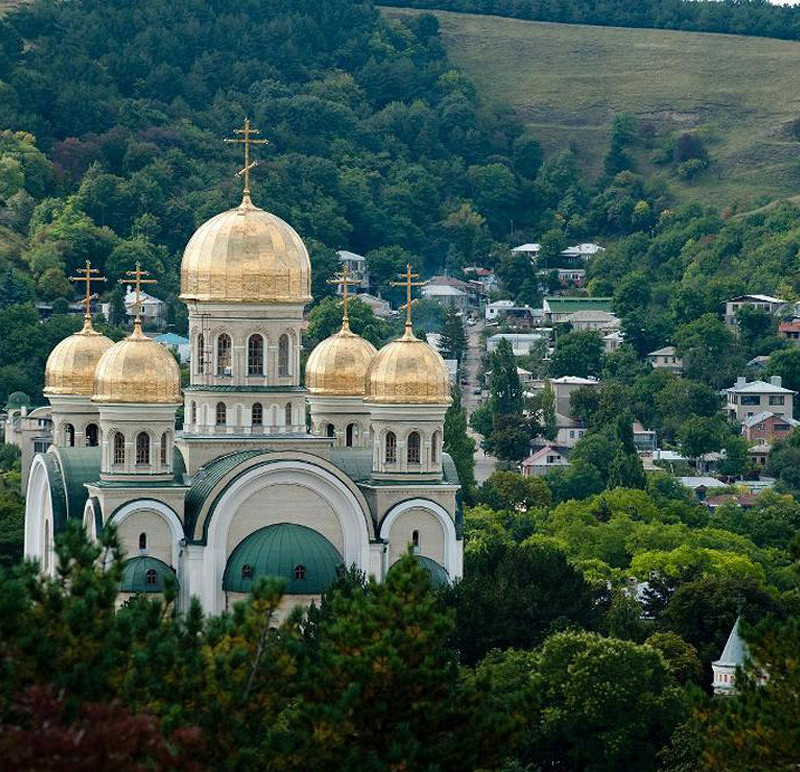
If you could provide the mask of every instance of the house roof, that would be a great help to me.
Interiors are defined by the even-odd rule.
[[[533,252],[535,253],[541,250],[541,246],[539,243],[526,243],[513,248],[511,251],[517,253],[522,252],[526,253]]]
[[[677,478],[684,487],[695,489],[702,487],[709,488],[723,488],[727,487],[726,484],[715,478],[707,476],[683,476]]]
[[[468,293],[457,287],[446,284],[430,284],[423,287],[422,291],[424,296],[438,296],[457,297],[464,296]]]
[[[771,383],[760,380],[749,382],[742,384],[737,384],[725,390],[730,393],[735,393],[739,394],[746,393],[762,393],[785,394],[794,394],[794,391]]]
[[[488,304],[487,307],[490,308],[511,308],[515,306],[514,301],[509,299],[501,299]]]
[[[795,427],[800,426],[800,421],[783,416],[776,416],[772,411],[763,411],[755,415],[747,418],[743,421],[743,425],[747,428],[750,428],[762,422],[767,420],[771,417],[775,417],[777,421],[781,421]]]
[[[731,303],[736,302],[743,302],[752,301],[779,304],[788,303],[786,300],[763,294],[748,294],[739,296],[727,301]]]
[[[555,414],[555,423],[558,428],[585,428],[585,423],[582,421],[574,418],[570,416],[566,416],[557,412]]]
[[[574,385],[596,385],[599,383],[598,379],[592,378],[584,378],[576,376],[560,376],[562,377],[549,379],[551,384]]]
[[[172,333],[165,333],[155,337],[154,340],[165,345],[185,345],[190,343],[188,338]]]
[[[571,323],[580,322],[589,322],[610,323],[619,322],[619,318],[614,314],[604,310],[586,309],[581,309],[570,314],[564,321]]]
[[[560,253],[565,256],[591,256],[605,250],[604,248],[594,243],[582,243],[566,248]]]
[[[353,252],[346,250],[340,250],[336,252],[336,253],[340,260],[345,260],[355,262],[365,262],[365,257]]]
[[[669,345],[648,353],[647,356],[674,356],[676,353],[676,347]]]
[[[522,462],[522,466],[526,466],[537,465],[541,460],[545,459],[547,455],[556,454],[566,459],[567,451],[559,446],[550,445],[546,445],[535,452]]]
[[[748,453],[752,455],[767,455],[771,453],[772,447],[770,444],[762,442],[749,448]]]
[[[583,309],[607,311],[612,311],[613,298],[609,297],[590,297],[586,296],[574,297],[560,297],[544,297],[544,301],[545,310],[549,310],[550,313],[563,314],[569,314]]]
[[[728,638],[720,658],[716,661],[712,662],[712,665],[735,668],[743,665],[748,654],[748,650],[745,642],[741,637],[739,630],[741,615],[736,620]]]

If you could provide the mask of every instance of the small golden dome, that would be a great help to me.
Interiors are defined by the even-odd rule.
[[[311,267],[306,247],[294,229],[280,218],[253,205],[246,194],[240,206],[217,215],[199,227],[185,248],[181,268],[181,299],[229,303],[306,303],[311,300],[310,287]]]
[[[93,329],[91,319],[87,317],[82,330],[62,340],[52,351],[47,360],[45,371],[45,385],[44,392],[45,396],[62,395],[76,395],[89,396],[93,394],[95,368],[102,356],[114,344],[111,340]]]
[[[318,344],[309,356],[306,366],[305,379],[306,387],[311,394],[335,396],[364,396],[366,387],[365,376],[377,352],[376,348],[368,341],[352,332],[345,320],[341,330]]]
[[[405,334],[382,348],[374,359],[367,375],[367,394],[366,401],[381,404],[437,404],[446,405],[451,402],[449,374],[442,358],[431,346],[415,337],[408,323]]]
[[[166,347],[142,334],[140,325],[137,319],[132,334],[114,345],[104,353],[97,365],[94,376],[94,402],[109,403],[176,404],[181,402],[180,371],[176,360]]]

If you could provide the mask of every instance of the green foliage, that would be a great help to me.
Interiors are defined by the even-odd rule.
[[[569,375],[580,377],[599,376],[602,369],[603,344],[598,332],[588,331],[573,331],[562,335],[557,338],[550,365],[550,373],[552,377],[559,377]]]
[[[445,359],[456,359],[460,365],[463,361],[467,346],[467,338],[463,320],[453,305],[449,305],[445,310],[444,318],[440,328],[441,339],[440,346],[440,352]]]
[[[452,386],[452,402],[445,415],[444,428],[444,451],[450,455],[456,467],[463,496],[467,503],[472,503],[475,493],[474,462],[475,442],[467,433],[467,425],[466,412],[461,404],[461,394],[458,386]]]
[[[545,508],[551,504],[551,496],[547,484],[542,478],[534,477],[524,477],[516,471],[495,471],[490,476],[480,487],[479,496],[481,503],[495,510],[529,510],[535,508]]]
[[[348,313],[351,330],[355,333],[363,337],[377,347],[382,346],[391,336],[393,332],[389,324],[375,315],[370,306],[356,298],[352,298],[348,304]],[[343,313],[341,299],[333,297],[329,297],[324,299],[311,310],[308,319],[307,337],[308,344],[312,347],[331,335],[339,331],[342,324]]]
[[[683,686],[691,684],[700,685],[703,679],[703,668],[695,648],[685,641],[678,635],[672,632],[659,632],[649,636],[645,642],[649,646],[655,649],[661,653],[675,681]]]

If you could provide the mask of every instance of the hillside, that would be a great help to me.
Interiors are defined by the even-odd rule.
[[[590,173],[599,170],[608,145],[608,131],[613,114],[629,110],[660,135],[691,128],[704,134],[714,164],[692,183],[672,181],[678,198],[746,208],[800,191],[800,145],[791,132],[790,123],[800,115],[800,94],[795,87],[800,78],[800,43],[770,39],[699,33],[552,24],[437,11],[449,56],[475,82],[484,102],[511,105],[548,152],[573,145]],[[654,150],[640,147],[635,153],[642,171],[656,171],[649,162]],[[401,9],[383,9],[392,18],[418,12]]]

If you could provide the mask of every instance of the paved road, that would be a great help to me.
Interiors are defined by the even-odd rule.
[[[463,373],[466,378],[467,383],[462,386],[462,403],[469,417],[481,401],[480,396],[472,393],[478,383],[477,376],[481,363],[480,332],[482,328],[482,323],[475,326],[467,326],[468,347],[463,369]],[[497,459],[484,453],[480,446],[483,437],[468,427],[468,434],[476,440],[475,465],[475,479],[478,484],[484,482],[494,470]]]

